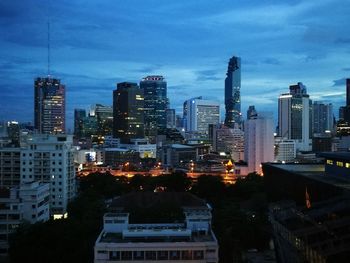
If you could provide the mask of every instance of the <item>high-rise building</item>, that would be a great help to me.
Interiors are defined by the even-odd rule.
[[[136,138],[144,138],[144,103],[143,90],[135,83],[127,82],[117,83],[117,89],[113,91],[113,136],[120,139],[122,143],[129,143],[131,139]]]
[[[86,110],[84,109],[75,109],[74,112],[74,135],[79,138],[83,136],[83,128],[84,120],[86,116]]]
[[[103,136],[112,135],[113,125],[113,107],[111,106],[107,106],[100,104],[96,104],[94,105],[93,105],[90,111],[90,115],[95,116],[96,116],[97,122],[97,134]]]
[[[34,105],[35,111],[34,118],[35,128],[38,133],[54,134],[59,133],[65,133],[65,86],[61,84],[59,79],[48,77],[45,78],[39,78],[35,79],[34,86]]]
[[[167,121],[166,120],[166,112],[168,100],[167,99],[167,83],[163,76],[147,76],[140,81],[140,87],[143,91],[144,97],[144,121],[145,125],[144,127],[145,131],[145,135],[149,138],[151,142],[154,142],[156,136],[159,129],[165,129]]]
[[[249,119],[245,122],[245,136],[244,141],[245,145],[244,150],[245,160],[248,165],[248,172],[256,172],[261,174],[262,172],[261,164],[265,162],[272,162],[274,159],[274,142],[273,119],[271,113],[261,114],[259,112],[255,118]]]
[[[167,120],[167,128],[174,128],[176,127],[175,110],[176,109],[168,109],[166,110]]]
[[[66,214],[68,202],[74,198],[76,193],[74,157],[73,139],[71,135],[58,135],[36,134],[28,138],[26,147],[21,149],[20,163],[21,171],[21,183],[28,183],[33,181],[37,181],[50,184],[50,210],[52,215],[62,215]]]
[[[297,85],[291,85],[289,93],[280,95],[278,102],[278,137],[286,139],[296,140],[296,144],[297,150],[303,151],[307,151],[311,150],[312,142],[311,143],[312,131],[312,102],[309,97],[307,93],[306,88],[300,81]]]
[[[219,102],[213,101],[196,98],[188,100],[185,104],[187,108],[186,117],[186,125],[185,130],[189,133],[197,133],[203,136],[209,137],[209,124],[218,124],[220,121],[220,106]]]
[[[256,117],[257,115],[257,111],[256,113],[255,107],[256,106],[253,105],[249,106],[249,107],[247,111],[247,119],[251,119]]]
[[[244,133],[241,129],[237,127],[238,125],[234,128],[230,128],[221,124],[214,126],[213,131],[213,150],[217,152],[228,152],[231,154],[231,158],[235,161],[244,160]]]
[[[322,134],[326,132],[326,131],[330,132],[333,131],[333,106],[330,102],[329,104],[316,101],[313,104],[313,116],[312,114],[313,120],[313,134]]]
[[[234,127],[235,123],[241,124],[241,120],[242,116],[241,111],[241,98],[240,94],[241,84],[241,58],[233,56],[230,60],[228,66],[225,82],[225,107],[226,111],[225,120],[225,125],[229,127]]]

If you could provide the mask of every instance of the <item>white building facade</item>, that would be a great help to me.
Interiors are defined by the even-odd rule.
[[[216,124],[220,123],[220,106],[219,102],[208,100],[204,100],[199,98],[196,98],[186,101],[187,108],[186,111],[186,124],[185,128],[186,132],[191,133],[195,133],[208,138],[209,132],[209,124]]]
[[[27,147],[21,150],[21,182],[23,183],[35,181],[50,183],[50,206],[51,214],[63,215],[66,213],[68,202],[74,198],[76,194],[76,181],[74,163],[74,155],[73,138],[69,135],[60,135],[36,134],[27,140]]]
[[[248,173],[255,172],[262,174],[261,164],[265,162],[272,162],[274,159],[274,139],[273,122],[272,113],[268,113],[264,114],[258,114],[257,117],[245,121],[245,147],[244,151],[245,155],[245,160],[248,165]]]

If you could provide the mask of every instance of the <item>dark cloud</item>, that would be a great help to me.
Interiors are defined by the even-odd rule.
[[[210,70],[206,70],[196,71],[195,73],[197,76],[197,81],[215,81],[223,79],[217,76],[219,72],[216,70],[212,69]]]
[[[333,80],[333,87],[338,86],[345,86],[346,80],[346,78],[340,78],[342,79]]]
[[[344,68],[341,70],[346,71],[350,71],[350,68]]]

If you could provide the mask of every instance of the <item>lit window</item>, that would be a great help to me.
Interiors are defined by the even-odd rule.
[[[333,160],[327,160],[327,164],[332,165],[333,165]]]
[[[336,162],[337,166],[342,167],[343,167],[343,162],[338,161]]]
[[[346,165],[346,168],[350,168],[350,163],[346,163],[345,167]]]

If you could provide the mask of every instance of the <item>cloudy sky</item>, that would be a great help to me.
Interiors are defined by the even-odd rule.
[[[245,114],[248,105],[255,105],[258,111],[277,111],[277,98],[280,93],[287,92],[289,85],[300,81],[305,84],[312,99],[334,103],[336,111],[345,101],[344,78],[350,77],[350,1],[338,0],[234,0],[84,0],[62,0],[58,1],[40,0],[1,0],[0,8],[0,120],[15,119],[21,121],[33,121],[33,78],[47,75],[47,19],[49,10],[51,23],[52,75],[61,79],[66,86],[68,127],[72,127],[73,108],[88,108],[93,103],[112,104],[112,92],[117,82],[126,81],[138,82],[143,77],[150,74],[163,74],[168,81],[168,95],[172,106],[180,114],[183,101],[192,97],[202,95],[206,98],[221,101],[223,111],[224,81],[228,59],[233,55],[242,57],[242,110]]]

